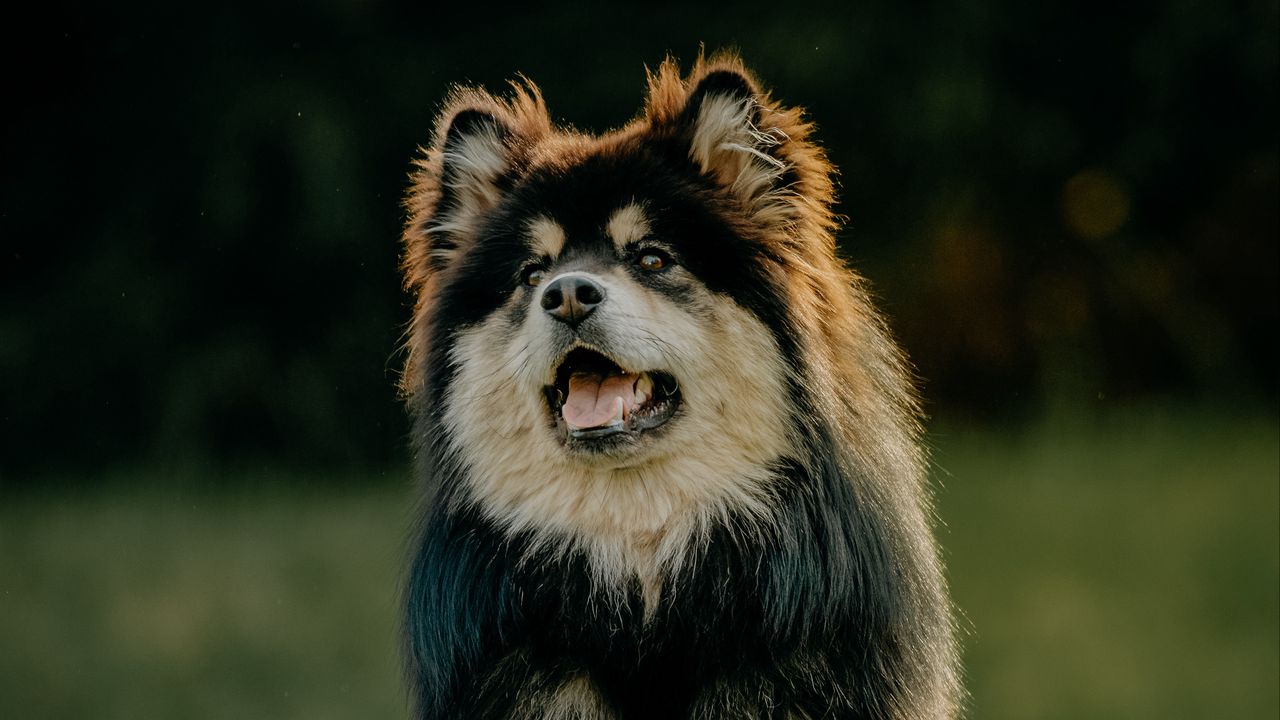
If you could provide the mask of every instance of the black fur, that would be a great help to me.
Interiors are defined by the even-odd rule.
[[[451,514],[461,470],[446,451],[439,401],[450,378],[443,356],[449,342],[436,343],[431,363],[433,387],[417,397],[417,436],[425,441],[420,454],[440,489],[425,524],[409,584],[407,613],[418,706],[423,718],[504,718],[511,712],[512,690],[523,685],[534,667],[558,676],[586,670],[622,718],[688,717],[699,690],[713,683],[768,683],[779,706],[805,708],[813,717],[823,717],[837,692],[825,681],[797,685],[786,664],[806,661],[818,646],[831,666],[830,682],[869,689],[841,717],[877,717],[875,647],[895,640],[883,636],[894,607],[885,548],[876,545],[876,521],[851,493],[853,485],[829,464],[831,436],[821,425],[800,431],[812,440],[806,456],[786,462],[776,534],[757,544],[744,546],[730,527],[722,528],[664,593],[657,616],[644,625],[638,586],[616,604],[592,594],[583,557],[522,559],[528,538],[509,540],[463,501],[459,511]],[[570,236],[587,238],[574,252],[613,254],[609,239],[593,237],[605,213],[630,198],[643,198],[657,209],[655,232],[705,284],[738,300],[770,328],[790,363],[801,363],[788,326],[785,303],[762,249],[736,236],[713,214],[696,177],[663,165],[661,159],[639,155],[594,161],[563,177],[533,178],[519,185],[441,294],[436,338],[494,312],[518,286],[515,279],[529,252],[514,230],[527,212],[546,212],[562,220]],[[513,652],[519,655],[501,685],[481,690],[472,684]],[[810,403],[798,387],[793,400],[800,408]]]
[[[588,676],[616,718],[716,718],[748,708],[760,718],[891,718],[907,689],[902,681],[927,671],[905,666],[921,658],[903,647],[920,639],[903,637],[930,591],[903,588],[914,579],[904,568],[889,500],[861,495],[878,482],[836,462],[839,431],[828,425],[802,380],[791,380],[788,399],[803,447],[778,463],[774,520],[764,533],[741,531],[746,517],[732,517],[693,548],[678,577],[665,578],[658,606],[647,620],[638,580],[618,594],[593,587],[586,556],[533,549],[535,537],[510,534],[494,525],[464,492],[465,470],[449,447],[443,400],[455,373],[448,354],[457,332],[499,311],[518,293],[517,314],[533,296],[520,282],[521,268],[538,261],[520,234],[529,217],[548,214],[564,227],[569,241],[558,263],[633,265],[625,255],[641,248],[616,249],[601,229],[610,212],[631,201],[643,201],[651,223],[651,240],[709,289],[732,299],[770,330],[788,366],[806,372],[780,264],[770,244],[734,219],[740,211],[689,158],[687,139],[677,133],[642,141],[633,139],[573,163],[506,177],[502,200],[442,273],[424,334],[431,338],[420,387],[411,388],[418,458],[429,488],[405,593],[406,654],[416,716],[422,720],[510,718],[520,693],[551,692],[568,678]],[[757,93],[749,79],[731,72],[712,72],[692,91],[683,122],[692,122],[702,98],[713,92],[750,98]],[[680,304],[686,296],[677,280],[632,269],[638,282]],[[496,121],[491,115],[463,112],[445,137]]]

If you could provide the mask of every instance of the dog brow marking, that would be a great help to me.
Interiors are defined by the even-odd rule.
[[[531,246],[536,253],[551,258],[556,258],[563,249],[566,239],[566,234],[562,226],[545,215],[540,215],[531,219],[526,225]]]
[[[606,229],[616,248],[620,250],[629,244],[641,240],[649,234],[650,228],[642,203],[632,202],[616,210],[611,216],[607,224]]]

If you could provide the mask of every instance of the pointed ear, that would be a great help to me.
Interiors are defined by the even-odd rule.
[[[736,69],[714,69],[696,81],[676,118],[690,158],[702,173],[712,178],[750,206],[756,205],[776,187],[788,164],[774,152],[787,136],[778,128],[762,128],[766,100],[752,79]]]
[[[496,206],[516,169],[519,155],[525,144],[515,127],[518,120],[503,105],[481,92],[468,90],[456,97],[438,120],[435,140],[424,159],[419,161],[408,203],[412,216],[406,235],[410,248],[420,250],[430,269],[439,269],[448,265],[465,242],[472,237],[483,216]]]
[[[457,111],[445,120],[438,144],[441,162],[442,204],[441,211],[455,218],[473,218],[493,208],[499,201],[501,194],[500,179],[512,169],[516,140],[514,132],[493,110],[467,107]]]

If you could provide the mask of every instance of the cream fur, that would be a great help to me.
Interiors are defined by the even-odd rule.
[[[512,326],[502,311],[460,334],[450,356],[459,371],[446,398],[446,422],[452,429],[453,449],[467,466],[472,495],[492,518],[512,533],[537,528],[540,541],[556,543],[558,550],[581,549],[588,553],[596,580],[604,590],[620,590],[632,575],[641,580],[650,610],[658,598],[663,577],[673,571],[714,522],[734,511],[763,522],[769,517],[772,465],[794,443],[787,435],[786,372],[773,337],[757,319],[731,301],[700,290],[696,317],[642,287],[623,271],[591,276],[606,287],[609,300],[598,308],[595,320],[607,333],[607,353],[629,370],[665,370],[678,378],[684,403],[662,438],[636,455],[612,461],[569,455],[552,431],[541,389],[551,382],[560,358],[551,354],[551,322],[534,297],[522,322]]]
[[[585,675],[577,675],[569,678],[557,686],[545,688],[547,677],[540,672],[534,672],[533,677],[518,690],[510,720],[614,720],[615,716],[591,679]],[[483,684],[493,691],[502,692],[511,688],[497,686],[509,680],[511,673],[521,673],[521,667],[528,663],[527,650],[516,650],[500,660],[496,668],[484,679]]]
[[[722,95],[713,95],[703,99],[690,148],[690,156],[704,172],[713,176],[742,202],[756,221],[766,225],[775,224],[791,212],[786,199],[789,189],[778,187],[778,181],[787,168],[787,164],[770,154],[769,150],[787,138],[778,127],[763,131],[756,127],[751,118],[756,105],[754,101]]]
[[[631,203],[616,210],[611,216],[606,226],[607,232],[617,249],[621,250],[629,244],[643,240],[650,232],[650,226],[642,204],[638,203]]]
[[[558,257],[564,246],[566,239],[566,233],[562,226],[546,216],[538,216],[529,221],[527,228],[531,246],[536,254],[552,259]]]
[[[552,697],[534,707],[529,720],[609,720],[614,717],[608,706],[595,687],[587,677],[579,676],[569,680],[556,690]]]

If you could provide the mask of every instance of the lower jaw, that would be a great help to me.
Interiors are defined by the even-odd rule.
[[[598,428],[570,429],[567,432],[567,438],[571,441],[589,441],[604,440],[616,436],[621,436],[633,434],[622,428],[615,426],[609,426]]]
[[[566,448],[572,452],[589,455],[616,455],[638,449],[642,442],[640,438],[629,433],[615,433],[613,434],[583,437],[570,434],[564,438],[563,443]]]
[[[589,455],[615,455],[631,453],[639,450],[664,433],[668,426],[669,419],[651,428],[630,429],[613,426],[601,428],[569,429],[563,421],[559,420],[556,424],[561,443],[571,452]]]

